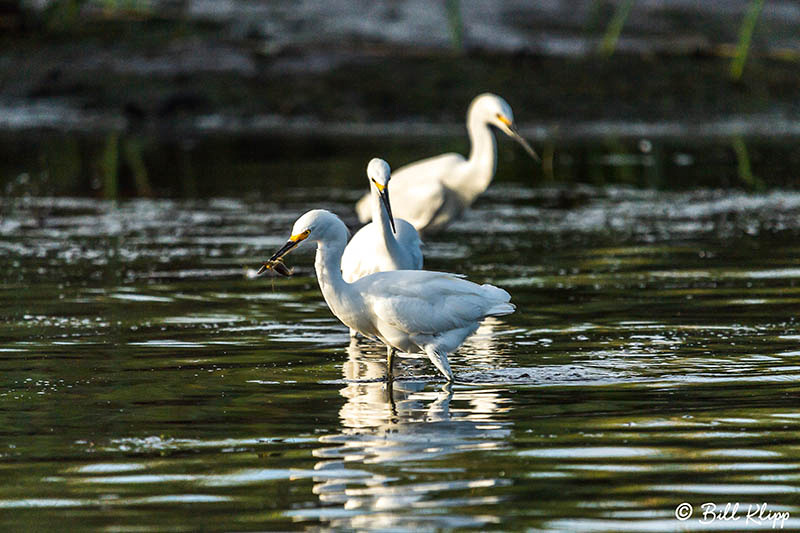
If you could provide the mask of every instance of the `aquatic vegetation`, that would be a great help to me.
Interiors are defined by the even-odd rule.
[[[739,38],[734,56],[730,66],[730,75],[735,80],[740,79],[743,73],[755,27],[763,6],[763,0],[751,0],[749,8],[740,28]]]

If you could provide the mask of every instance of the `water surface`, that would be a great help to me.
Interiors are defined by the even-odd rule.
[[[439,529],[589,531],[702,529],[696,516],[684,523],[673,518],[678,503],[758,503],[792,513],[786,528],[800,528],[800,385],[798,306],[800,299],[800,194],[792,192],[658,192],[628,188],[532,189],[528,184],[498,183],[448,232],[426,238],[426,265],[506,287],[518,307],[516,314],[486,323],[451,360],[459,383],[448,387],[426,359],[401,357],[394,384],[384,382],[384,350],[365,341],[353,342],[322,301],[313,275],[311,253],[298,251],[288,258],[297,275],[291,279],[251,278],[247,274],[288,236],[294,219],[308,208],[326,206],[354,225],[352,202],[362,190],[357,180],[332,195],[325,187],[297,187],[265,197],[110,201],[82,198],[6,197],[0,221],[0,363],[2,370],[0,393],[0,522],[4,529],[131,531],[358,529],[435,530]],[[727,529],[745,529],[743,521],[724,524]]]

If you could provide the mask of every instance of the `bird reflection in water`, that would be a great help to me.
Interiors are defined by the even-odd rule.
[[[313,490],[320,500],[321,508],[294,513],[297,519],[319,518],[334,527],[360,529],[478,527],[496,520],[492,512],[499,500],[491,488],[507,484],[505,479],[494,477],[496,471],[476,479],[463,474],[469,469],[459,467],[459,456],[469,462],[468,452],[507,449],[511,431],[511,423],[506,415],[510,409],[507,390],[492,388],[473,389],[450,384],[429,386],[425,381],[400,379],[385,381],[385,359],[380,348],[352,339],[348,348],[348,361],[343,365],[344,386],[339,392],[346,400],[340,409],[341,433],[320,437],[319,442],[325,445],[312,452],[319,460],[314,469],[320,472]],[[407,369],[407,365],[425,367],[425,361],[403,358],[403,374],[419,375],[419,369]],[[467,506],[487,506],[487,511],[478,516],[459,513],[458,509]],[[416,473],[401,485],[392,473],[399,469]],[[438,509],[435,513],[414,513],[419,508]],[[461,493],[469,490],[469,497],[453,497],[453,491]]]

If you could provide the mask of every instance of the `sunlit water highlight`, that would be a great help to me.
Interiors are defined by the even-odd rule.
[[[246,274],[286,239],[296,215],[323,204],[354,223],[351,205],[361,190],[344,191],[331,200],[327,190],[303,189],[268,203],[230,199],[207,201],[139,200],[115,203],[83,199],[24,198],[3,200],[0,223],[2,415],[0,509],[4,528],[20,530],[63,528],[152,531],[309,529],[426,530],[453,528],[583,531],[745,529],[742,521],[707,525],[673,518],[679,502],[761,503],[792,513],[787,529],[800,526],[800,385],[798,310],[800,301],[800,194],[781,192],[751,195],[735,192],[658,193],[620,188],[584,190],[578,206],[557,208],[560,191],[498,184],[449,232],[425,238],[428,268],[466,273],[472,279],[507,287],[519,308],[516,314],[487,322],[451,360],[459,382],[448,388],[424,357],[401,357],[396,383],[385,383],[384,350],[365,341],[352,342],[320,298],[308,253],[295,252],[288,261],[298,275],[290,279],[252,279]]]

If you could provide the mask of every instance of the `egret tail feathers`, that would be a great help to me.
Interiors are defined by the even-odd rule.
[[[454,377],[446,354],[438,351],[434,347],[428,346],[425,351],[431,361],[442,374],[446,377],[448,381],[453,381]]]
[[[486,316],[502,316],[506,315],[511,314],[515,311],[516,307],[515,305],[507,302],[505,302],[496,305],[489,309]]]
[[[501,316],[510,314],[514,312],[516,308],[515,304],[510,303],[511,296],[507,291],[489,284],[485,284],[481,286],[486,297],[491,300],[491,304],[487,311],[485,316]]]

